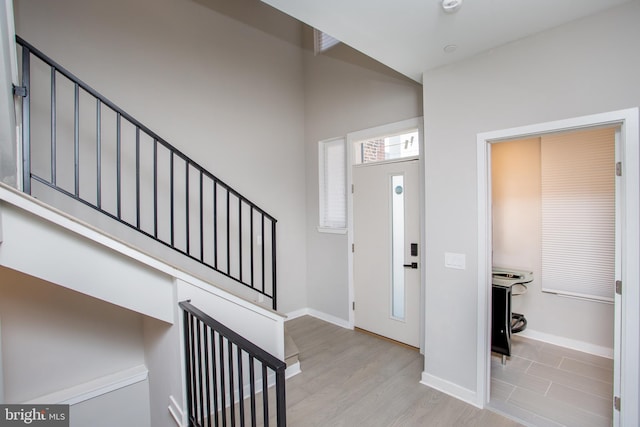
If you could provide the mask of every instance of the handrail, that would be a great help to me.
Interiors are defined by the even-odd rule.
[[[192,305],[189,300],[178,303],[184,312],[183,317],[186,374],[187,414],[191,426],[216,425],[245,425],[245,418],[251,418],[251,426],[256,426],[258,420],[262,420],[261,425],[268,426],[270,422],[269,376],[271,371],[275,377],[275,398],[276,426],[281,427],[286,426],[285,363],[227,327]],[[262,400],[262,411],[258,411],[258,400]],[[248,386],[250,396],[245,396],[245,390]],[[256,384],[261,385],[261,390],[256,392]],[[256,374],[256,364],[260,369]],[[257,396],[261,391],[261,399]]]
[[[23,135],[23,192],[32,194],[33,182],[40,184],[36,192],[51,188],[129,227],[272,300],[272,307],[276,310],[276,219],[139,121],[22,38],[16,35],[16,41],[22,48],[22,84],[25,89],[22,103]],[[33,55],[49,68],[49,79],[40,78],[38,88],[49,85],[50,94],[37,93],[40,98],[49,97],[49,101],[38,104],[39,111],[48,109],[50,114],[34,117],[31,113],[33,78],[31,61]],[[91,166],[95,171],[95,189],[90,198],[83,189],[90,187],[91,178],[81,177],[81,166],[88,164],[84,151],[95,151],[95,162]],[[58,167],[64,156],[59,155],[66,143],[73,152],[73,172],[65,171]],[[95,126],[94,143],[86,146],[86,127],[83,119]],[[73,112],[63,109],[57,99],[64,94],[73,99]],[[81,96],[93,98],[96,106],[88,113],[84,103],[81,115]],[[126,176],[132,176],[130,188],[135,188],[135,203],[128,202]],[[73,85],[73,94],[65,93],[57,82],[62,77]],[[164,203],[170,219],[162,221],[162,196],[168,193],[169,200]],[[152,187],[152,201],[143,201],[143,186]],[[44,164],[50,162],[45,176],[34,169],[34,163]],[[110,114],[115,120],[115,128],[109,134],[105,117]],[[48,134],[48,150],[33,150],[34,141],[40,149],[46,143],[44,134]],[[125,138],[124,126],[135,130],[135,137]],[[108,208],[108,195],[115,193],[115,207]],[[152,160],[145,159],[140,153],[153,150]],[[143,165],[153,170],[150,177],[142,172]],[[116,159],[115,167],[104,159],[110,155]],[[168,183],[168,188],[160,187],[163,177]],[[162,155],[168,160],[168,165],[158,160]],[[32,141],[35,129],[39,130],[37,140]],[[176,217],[181,217],[184,222],[178,225]],[[74,185],[60,184],[65,179]],[[68,139],[59,137],[66,132]],[[109,180],[108,175],[115,175],[115,179]],[[179,188],[180,180],[184,186]]]

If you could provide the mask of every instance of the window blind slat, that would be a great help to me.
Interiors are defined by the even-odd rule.
[[[613,301],[615,271],[615,129],[598,129],[575,133],[545,136],[541,138],[542,239],[542,287],[543,291],[607,301]]]
[[[320,226],[327,228],[346,228],[346,162],[345,143],[343,139],[333,140],[320,142],[321,169],[320,184]]]

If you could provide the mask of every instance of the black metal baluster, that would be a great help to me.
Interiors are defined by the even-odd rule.
[[[191,314],[185,310],[183,313],[183,327],[184,345],[185,357],[186,383],[186,388],[187,412],[190,419],[191,415],[191,406],[192,408],[191,396],[192,382],[190,373],[191,371],[191,359],[190,336],[189,323]]]
[[[269,407],[268,384],[268,379],[267,366],[262,362],[262,389],[263,411],[263,416],[264,418],[263,423],[265,426],[269,426]]]
[[[265,294],[265,281],[266,277],[265,260],[265,217],[263,213],[261,216],[261,254],[261,262],[262,276],[261,280],[262,288],[262,293]]]
[[[97,178],[96,187],[96,201],[98,209],[101,209],[102,188],[101,185],[102,170],[101,165],[101,140],[101,113],[102,105],[100,99],[96,99],[96,174]]]
[[[245,426],[244,405],[244,397],[243,360],[243,356],[242,358],[243,350],[238,346],[237,353],[238,375],[238,382],[239,404],[240,426],[243,427]]]
[[[158,144],[157,139],[153,138],[153,188],[154,210],[154,236],[157,240],[158,234],[158,156],[157,149]]]
[[[78,83],[75,83],[74,88],[74,193],[76,197],[79,197],[79,187],[80,183],[79,178],[79,134],[79,87]]]
[[[136,212],[136,228],[140,229],[140,219],[141,215],[140,210],[141,210],[140,199],[141,194],[140,193],[140,128],[136,126],[136,140],[135,144],[136,154]]]
[[[204,361],[205,371],[204,373],[205,377],[205,397],[207,412],[207,425],[211,427],[211,392],[210,385],[211,387],[209,364],[209,353],[210,349],[209,342],[209,332],[211,328],[207,326],[204,331],[203,336]]]
[[[191,366],[191,414],[194,420],[197,418],[197,410],[196,391],[197,387],[196,370],[196,363],[194,333],[195,335],[194,327],[194,323],[196,320],[195,316],[190,317],[190,328]]]
[[[116,143],[117,159],[116,157],[117,175],[116,179],[117,181],[117,218],[121,220],[121,116],[120,112],[117,112],[117,128]]]
[[[174,215],[174,206],[175,202],[174,187],[174,153],[170,151],[170,241],[171,247],[175,247],[175,238]]]
[[[252,206],[250,208],[250,287],[253,288],[255,287],[254,270],[254,238],[255,240],[254,231],[254,217],[253,213],[255,208]]]
[[[185,208],[186,215],[185,213],[186,225],[186,254],[190,254],[190,211],[189,207],[190,203],[189,178],[189,162],[185,161]]]
[[[218,220],[217,213],[217,188],[218,184],[216,179],[213,182],[213,232],[214,236],[213,237],[214,263],[214,267],[217,271],[218,267],[218,245],[217,224]]]
[[[272,277],[272,290],[271,294],[272,300],[272,307],[274,311],[277,310],[277,288],[276,284],[277,278],[276,265],[277,267],[276,252],[276,221],[273,219],[271,219],[272,228],[271,235],[272,250],[271,251]]]
[[[228,367],[229,389],[230,415],[230,425],[235,426],[235,404],[234,381],[234,372],[233,365],[234,361],[233,354],[233,345],[231,341],[227,341],[228,347]]]
[[[239,261],[239,279],[242,283],[243,275],[243,268],[242,237],[242,198],[238,197],[238,231],[239,247],[238,251]]]
[[[200,211],[200,222],[199,226],[200,230],[200,261],[204,263],[204,204],[203,197],[204,199],[203,190],[203,173],[204,172],[200,171],[199,178],[199,189]]]
[[[249,355],[250,391],[250,407],[252,426],[255,427],[256,425],[256,405],[255,392],[256,394],[255,387],[255,379],[254,356]]]
[[[56,102],[56,72],[55,67],[51,67],[51,142],[50,146],[51,156],[51,183],[56,186],[57,176],[57,160],[56,155],[57,151],[56,147],[57,127],[57,122],[56,115],[57,111]]]
[[[214,416],[214,423],[215,427],[219,427],[218,416],[219,409],[218,402],[218,395],[219,390],[217,377],[218,378],[217,370],[216,353],[217,353],[216,348],[215,332],[212,328],[211,333],[211,343],[212,365],[212,369],[213,373],[212,377],[213,387],[213,401],[214,411],[212,415]],[[225,392],[222,388],[220,392]]]
[[[231,261],[230,244],[230,193],[229,188],[226,188],[226,248],[227,266],[226,273],[231,275],[230,265]]]
[[[220,393],[221,402],[220,409],[222,421],[222,426],[226,427],[227,423],[226,418],[226,379],[224,365],[224,337],[219,333],[219,346],[218,351],[219,359],[220,381],[221,392]]]
[[[203,382],[207,380],[204,377],[202,362],[202,332],[201,327],[202,321],[198,319],[197,326],[197,339],[198,377],[198,399],[199,405],[200,425],[205,418],[204,409],[204,397]]]

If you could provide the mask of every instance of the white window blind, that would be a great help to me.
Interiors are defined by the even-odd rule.
[[[325,228],[342,229],[346,228],[346,163],[345,142],[343,138],[319,142],[319,187],[320,198],[319,202],[320,208],[320,227]]]
[[[542,253],[542,291],[606,301],[613,301],[615,273],[615,129],[609,128],[546,136],[541,138]]]
[[[314,52],[316,55],[326,51],[341,42],[339,40],[317,29],[314,29]]]

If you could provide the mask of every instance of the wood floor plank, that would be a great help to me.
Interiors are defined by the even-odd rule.
[[[308,316],[287,320],[287,330],[298,346],[302,372],[287,381],[287,418],[289,426],[328,426],[335,427],[372,426],[426,426],[513,427],[521,425],[516,422],[487,410],[481,410],[419,383],[424,364],[422,355],[418,352],[369,335],[345,329]]]

